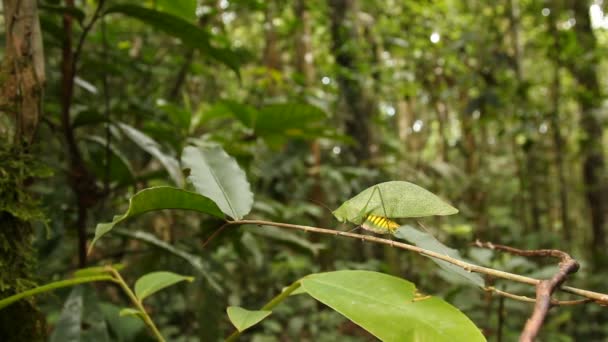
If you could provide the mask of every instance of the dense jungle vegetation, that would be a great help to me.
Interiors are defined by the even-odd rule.
[[[603,341],[608,339],[608,177],[607,165],[608,87],[608,2],[600,0],[144,0],[2,0],[0,66],[0,341],[462,341]]]

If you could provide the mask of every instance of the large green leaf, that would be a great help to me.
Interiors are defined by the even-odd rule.
[[[261,310],[251,311],[253,310],[247,310],[243,308],[234,306],[227,307],[227,313],[230,320],[232,324],[236,327],[239,332],[241,332],[258,323],[268,316],[272,313],[271,311]]]
[[[190,175],[188,179],[192,182],[197,192],[213,200],[224,213],[234,219],[240,219],[245,215],[249,213],[253,204],[253,195],[244,172],[239,166],[235,159],[231,157],[220,147],[216,145],[209,145],[207,146],[187,146],[184,150],[182,156],[182,161],[185,167],[190,168]]]
[[[180,17],[167,13],[135,5],[126,5],[117,5],[110,8],[104,13],[108,14],[115,13],[120,13],[139,20],[181,40],[185,44],[189,46],[200,50],[208,56],[226,65],[238,74],[240,65],[244,58],[235,51],[228,48],[220,48],[216,47],[211,44],[211,35],[207,32],[194,24]]]
[[[183,175],[179,166],[177,159],[163,152],[160,145],[155,141],[142,132],[130,126],[123,123],[119,123],[119,126],[126,135],[141,148],[159,160],[160,162],[165,168],[177,186],[183,186],[184,181],[183,179]]]
[[[445,255],[449,256],[455,259],[463,260],[458,251],[448,247],[438,241],[435,237],[428,233],[420,231],[410,226],[402,226],[395,232],[394,236],[400,239],[406,240],[422,248]],[[449,272],[457,274],[468,281],[480,287],[484,287],[484,279],[478,274],[467,271],[459,267],[442,260],[430,257],[435,262],[442,268]]]
[[[97,225],[94,238],[90,246],[90,250],[98,239],[110,231],[117,224],[129,218],[146,212],[165,209],[177,209],[197,211],[221,218],[225,217],[215,203],[210,199],[199,194],[176,188],[162,186],[164,187],[154,187],[143,190],[137,193],[131,198],[127,212],[122,215],[115,217],[113,221],[108,223],[101,223]]]
[[[363,271],[338,271],[310,275],[301,279],[301,286],[310,295],[345,316],[383,341],[464,341],[469,342],[486,340],[479,329],[459,310],[437,297],[417,298],[414,284],[399,278],[375,272]]]
[[[142,301],[149,296],[165,288],[173,285],[182,281],[193,281],[194,277],[183,276],[171,272],[161,271],[147,274],[139,278],[135,284],[135,293],[138,299]]]
[[[437,215],[449,215],[457,213],[457,209],[448,204],[432,193],[412,183],[401,181],[391,181],[380,183],[368,188],[354,197],[344,203],[332,213],[341,222],[348,221],[359,225],[363,222],[366,215],[371,214],[393,218],[402,218],[421,217]]]

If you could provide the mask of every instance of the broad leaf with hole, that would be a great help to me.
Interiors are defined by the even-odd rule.
[[[192,277],[179,275],[171,272],[160,271],[147,274],[138,279],[135,284],[135,294],[140,301],[142,301],[149,296],[165,288],[180,282],[185,281],[191,282],[195,279]]]
[[[349,200],[345,202],[337,209],[333,213],[336,218],[341,222],[347,221],[356,224],[361,224],[367,215],[371,214],[391,218],[408,218],[417,217],[451,215],[457,213],[458,210],[442,200],[437,196],[423,188],[412,183],[403,181],[390,181],[388,182],[380,183],[368,188]]]
[[[90,251],[98,239],[113,229],[115,225],[129,218],[151,211],[166,209],[173,209],[190,210],[208,214],[222,219],[224,216],[216,204],[210,199],[201,195],[181,189],[170,187],[153,187],[141,191],[137,193],[131,198],[127,212],[122,215],[115,217],[113,221],[108,223],[99,223],[96,228],[95,232],[95,236],[89,248]]]
[[[220,147],[216,145],[210,145],[206,146],[189,146],[184,149],[182,156],[182,161],[185,167],[190,168],[190,175],[188,178],[192,183],[197,192],[213,200],[222,211],[227,215],[238,220],[250,212],[253,202],[253,195],[250,189],[250,185],[243,170],[239,166],[235,159],[231,157]]]
[[[415,285],[397,277],[369,271],[338,271],[310,275],[301,279],[301,286],[311,296],[340,313],[383,341],[438,341],[463,342],[486,341],[479,329],[459,310],[439,298],[433,297],[426,298],[417,296]]]
[[[251,311],[253,310],[247,310],[243,308],[234,306],[227,307],[227,313],[230,320],[232,324],[236,327],[239,332],[243,332],[245,330],[258,323],[268,316],[272,313],[271,311],[261,310]]]
[[[458,251],[448,247],[438,241],[435,237],[428,233],[420,231],[410,226],[405,225],[400,227],[395,233],[394,236],[399,239],[403,239],[419,247],[448,256],[458,260],[464,260],[460,255]],[[454,273],[460,276],[464,279],[473,284],[480,287],[484,287],[484,279],[478,274],[469,272],[457,266],[441,260],[431,257],[429,257],[443,269],[449,272]]]

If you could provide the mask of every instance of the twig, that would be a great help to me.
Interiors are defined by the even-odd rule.
[[[579,268],[579,263],[568,254],[559,250],[548,249],[536,250],[524,250],[502,245],[498,245],[476,241],[475,245],[479,247],[503,251],[516,255],[535,257],[552,257],[560,259],[558,272],[550,279],[546,280],[541,280],[536,286],[536,302],[532,316],[528,319],[520,337],[520,342],[530,342],[535,339],[553,303],[551,296],[556,289],[565,281],[568,275],[576,272]]]
[[[500,290],[490,286],[491,287],[485,287],[484,290],[503,297],[523,302],[536,303],[537,299],[515,294],[502,290]],[[567,300],[557,300],[551,299],[551,306],[569,306],[583,304],[591,302],[591,299]]]
[[[211,236],[204,241],[201,247],[203,249],[218,235],[227,227],[232,223],[228,222],[227,222],[219,228],[212,233]]]
[[[239,225],[248,224],[262,226],[273,226],[282,228],[295,229],[304,231],[337,236],[343,236],[357,239],[391,246],[407,250],[448,262],[469,271],[487,275],[492,277],[499,278],[536,286],[541,282],[541,280],[477,265],[470,263],[412,245],[378,237],[334,230],[323,228],[283,223],[259,220],[240,220],[238,221],[230,221],[227,225]],[[581,296],[601,305],[608,305],[608,294],[600,293],[568,286],[562,286],[558,289],[564,292]]]

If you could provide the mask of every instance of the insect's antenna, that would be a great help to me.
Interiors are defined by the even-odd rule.
[[[430,234],[431,233],[427,227],[422,224],[422,221],[421,223],[418,219],[416,222],[428,233]]]
[[[378,186],[377,189],[378,187],[378,192],[380,196],[381,201],[384,214],[385,217],[388,218],[388,216],[386,212],[385,204],[383,198],[381,190]]]
[[[360,225],[358,225],[352,229],[348,231],[349,233],[357,230],[363,227]]]
[[[333,213],[333,210],[332,210],[327,206],[323,203],[319,201],[311,199],[309,199],[307,200],[318,205],[325,208],[326,209],[331,213]]]

